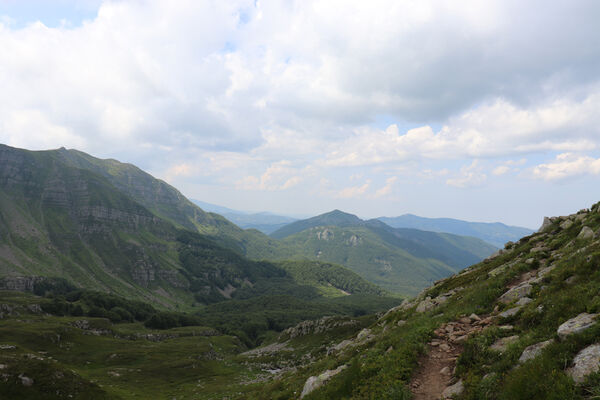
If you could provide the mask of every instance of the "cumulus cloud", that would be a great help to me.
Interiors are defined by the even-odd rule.
[[[393,186],[397,179],[397,177],[393,176],[395,177],[390,177],[386,179],[386,185],[381,188],[377,190],[373,196],[374,198],[378,198],[383,197],[388,195],[392,192]]]
[[[487,177],[482,168],[479,164],[478,160],[474,160],[470,165],[461,167],[460,172],[455,176],[446,180],[446,185],[453,186],[459,188],[464,188],[480,186],[486,181]]]
[[[533,168],[532,172],[534,177],[548,181],[556,181],[576,176],[587,175],[596,175],[600,174],[600,160],[592,157],[577,155],[570,153],[558,154],[554,162],[541,164]]]
[[[503,0],[483,2],[372,0],[213,1],[180,0],[104,1],[100,5],[96,16],[80,24],[49,27],[39,22],[17,26],[9,15],[0,15],[0,142],[35,149],[66,146],[138,164],[171,181],[186,182],[196,178],[243,190],[280,192],[309,185],[318,188],[321,177],[331,183],[324,196],[343,198],[386,198],[397,183],[386,181],[390,175],[411,174],[459,187],[482,185],[489,179],[479,163],[458,167],[475,159],[494,166],[489,175],[490,180],[526,167],[503,160],[546,159],[557,153],[589,154],[600,149],[600,51],[597,40],[600,3],[592,0],[556,2]],[[537,166],[532,176],[550,181],[564,168],[575,161],[556,160]],[[592,169],[592,155],[581,155],[580,163]],[[349,183],[339,179],[353,174],[361,176]]]

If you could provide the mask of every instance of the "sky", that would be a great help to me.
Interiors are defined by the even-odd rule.
[[[281,0],[202,1],[0,0],[0,143],[35,150],[75,148],[99,157],[132,163],[175,186],[188,197],[237,209],[295,215],[314,215],[337,208],[367,218],[411,213],[429,217],[450,217],[476,221],[496,221],[537,229],[545,216],[571,214],[600,200],[600,2],[593,0],[519,1]]]

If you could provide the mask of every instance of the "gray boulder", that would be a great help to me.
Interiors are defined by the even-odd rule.
[[[587,226],[584,226],[581,230],[577,237],[578,239],[587,240],[591,239],[594,237],[594,233],[592,229]]]
[[[560,228],[564,230],[568,229],[575,223],[572,220],[568,219],[567,219],[560,224]]]
[[[464,386],[462,380],[460,380],[456,383],[448,387],[443,391],[442,396],[443,399],[449,399],[456,395],[460,395],[464,390]]]
[[[308,378],[304,386],[300,397],[301,399],[313,391],[324,385],[327,381],[347,368],[347,365],[342,365],[334,370],[328,370],[321,374],[317,376],[312,376]]]
[[[515,315],[521,310],[522,306],[518,306],[511,308],[499,314],[500,317],[502,318],[506,318],[511,317]]]
[[[600,368],[600,344],[594,344],[584,349],[577,354],[573,361],[573,366],[567,370],[568,375],[570,375],[576,383],[582,383],[588,375],[597,372]]]
[[[595,319],[598,314],[593,314],[583,313],[561,324],[557,330],[557,333],[560,339],[565,339],[567,336],[581,332],[591,327],[596,323]]]
[[[527,361],[535,358],[540,355],[543,349],[555,341],[552,339],[545,341],[526,347],[519,359],[519,363],[523,363]]]
[[[518,300],[529,295],[533,288],[530,284],[525,282],[517,286],[510,289],[506,292],[499,298],[499,302],[506,304],[510,303],[515,300]]]

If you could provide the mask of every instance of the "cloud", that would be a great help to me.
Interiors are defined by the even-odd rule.
[[[569,153],[564,153],[557,156],[554,162],[541,164],[533,168],[532,172],[534,177],[548,181],[556,181],[583,175],[596,175],[600,174],[600,159],[596,159],[588,156],[582,156]]]
[[[461,167],[460,172],[457,176],[447,179],[446,182],[447,185],[452,186],[459,188],[464,188],[480,186],[486,181],[487,177],[484,173],[477,160],[474,160],[470,165]]]
[[[358,186],[353,186],[344,188],[335,193],[334,197],[344,199],[355,198],[363,196],[370,187],[371,181],[369,180],[362,185]]]
[[[377,190],[373,196],[374,198],[378,198],[383,197],[388,195],[392,192],[393,186],[397,179],[398,178],[394,176],[386,179],[386,185],[381,188]]]
[[[299,184],[304,179],[299,175],[300,171],[291,166],[291,162],[284,160],[270,165],[260,177],[252,176],[247,176],[237,182],[237,186],[245,190],[279,191],[291,188]]]

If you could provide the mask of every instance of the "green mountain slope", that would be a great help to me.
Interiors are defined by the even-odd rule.
[[[445,277],[492,254],[497,249],[487,243],[475,238],[409,229],[395,229],[377,220],[364,221],[353,215],[337,210],[305,220],[294,222],[275,232],[272,236],[281,238],[283,244],[287,246],[285,257],[312,259],[342,264],[368,280],[388,290],[406,294],[415,294],[434,281]]]
[[[32,290],[42,277],[61,278],[79,287],[114,293],[125,297],[146,301],[162,308],[192,309],[197,306],[236,298],[245,299],[277,293],[309,300],[320,298],[327,294],[322,285],[333,283],[330,292],[343,296],[342,290],[359,293],[370,285],[341,267],[334,267],[339,275],[349,274],[348,280],[339,279],[339,289],[335,280],[321,281],[313,270],[294,275],[274,263],[253,261],[222,245],[236,240],[226,232],[244,232],[220,216],[204,213],[169,186],[154,179],[133,166],[107,160],[98,160],[79,152],[65,150],[33,152],[0,145],[0,288]],[[196,231],[207,226],[217,233],[204,236]],[[335,266],[323,265],[322,270],[327,272]],[[195,212],[197,219],[185,219]],[[149,210],[142,202],[153,205]],[[218,244],[214,238],[223,238]],[[223,226],[225,233],[218,231]]]
[[[507,241],[515,241],[534,232],[531,229],[513,226],[509,226],[501,223],[489,223],[471,222],[448,218],[427,218],[409,214],[405,214],[398,217],[380,217],[379,220],[395,228],[411,228],[428,231],[453,233],[452,234],[475,237],[502,248]]]
[[[257,230],[243,230],[219,214],[205,212],[189,200],[175,188],[143,171],[136,166],[111,159],[99,159],[82,152],[75,150],[60,149],[48,152],[54,158],[70,166],[91,171],[103,176],[116,188],[142,205],[154,214],[173,223],[177,227],[196,231],[210,237],[218,243],[224,246],[255,259],[262,259],[269,258],[272,252],[277,251],[278,243]]]

